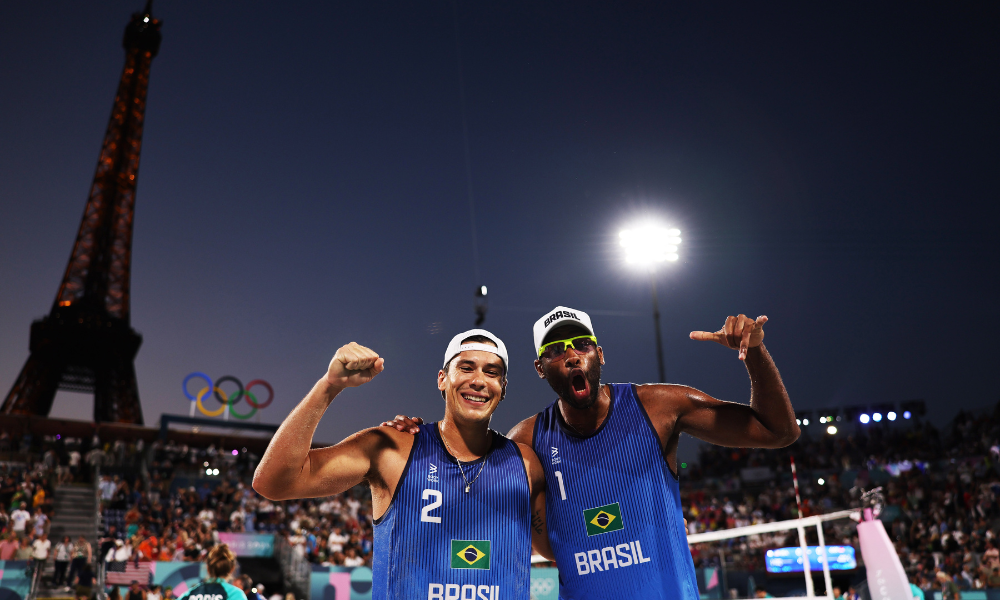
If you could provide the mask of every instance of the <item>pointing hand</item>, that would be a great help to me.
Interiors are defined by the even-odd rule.
[[[758,346],[762,343],[764,336],[763,326],[769,319],[765,316],[761,316],[754,320],[740,313],[737,317],[728,316],[724,325],[718,332],[695,331],[690,333],[690,338],[694,340],[707,341],[715,341],[731,349],[739,349],[739,360],[745,360],[749,348]]]
[[[374,351],[352,341],[338,350],[331,361],[327,375],[327,380],[332,386],[340,388],[356,387],[368,382],[381,372],[384,368],[384,360]]]

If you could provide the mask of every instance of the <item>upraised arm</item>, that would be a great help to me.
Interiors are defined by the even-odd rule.
[[[326,410],[341,391],[348,387],[356,387],[369,381],[384,369],[384,360],[371,350],[353,342],[339,349],[331,361],[328,371],[284,421],[271,441],[255,472],[253,486],[258,493],[272,500],[323,496],[345,491],[371,475],[374,461],[381,451],[393,445],[393,438],[383,430],[371,429],[360,432],[331,447],[311,450],[312,441],[316,428]]]

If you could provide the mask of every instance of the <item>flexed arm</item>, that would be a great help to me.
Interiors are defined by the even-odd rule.
[[[763,326],[769,319],[764,315],[754,320],[742,315],[728,317],[722,329],[716,332],[695,331],[690,334],[691,340],[714,341],[738,352],[739,359],[744,362],[751,381],[751,392],[749,406],[689,395],[690,405],[680,419],[681,429],[703,440],[726,446],[775,448],[790,445],[799,437],[800,432],[789,397],[776,366],[763,344],[764,333]]]
[[[336,396],[347,387],[356,387],[368,382],[384,369],[384,360],[373,351],[353,342],[340,348],[331,361],[328,371],[284,421],[271,441],[254,475],[253,487],[260,494],[272,500],[323,496],[341,492],[359,483],[371,473],[373,458],[392,440],[376,429],[362,431],[331,447],[311,450],[313,435],[323,415]]]

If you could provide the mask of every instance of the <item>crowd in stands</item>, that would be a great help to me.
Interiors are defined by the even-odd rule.
[[[859,492],[881,486],[885,500],[881,517],[911,580],[926,591],[954,585],[961,589],[1000,588],[1000,558],[997,551],[1000,509],[1000,403],[995,409],[977,414],[962,412],[942,431],[929,422],[916,420],[854,426],[841,421],[837,435],[826,434],[826,427],[803,428],[803,436],[793,446],[780,450],[735,449],[704,445],[698,464],[681,471],[682,502],[690,534],[795,518],[799,510],[790,476],[790,460],[794,458],[798,469],[803,516],[861,507]],[[712,566],[726,560],[728,569],[764,571],[764,553],[768,548],[799,546],[796,530],[691,546],[696,565]],[[825,543],[859,546],[853,520],[829,521],[824,528]]]
[[[252,475],[255,457],[244,451],[220,451],[211,446],[205,450],[169,443],[152,443],[147,465],[148,481],[145,486],[124,474],[104,474],[99,483],[105,527],[101,553],[111,553],[112,562],[154,560],[199,561],[219,540],[219,533],[273,533],[283,538],[298,556],[312,563],[349,566],[370,565],[373,539],[370,492],[361,486],[329,498],[272,502],[255,493],[248,483]],[[205,470],[223,474],[204,477]]]
[[[113,569],[146,561],[199,561],[220,541],[220,532],[274,533],[301,559],[318,565],[371,566],[373,540],[371,498],[367,488],[361,486],[332,497],[274,503],[256,494],[249,484],[258,457],[243,449],[195,448],[174,443],[85,440],[14,440],[0,431],[0,559],[56,559],[56,583],[71,583],[80,573],[73,565],[95,552]],[[1000,513],[1000,406],[980,414],[961,413],[942,430],[921,419],[865,426],[841,422],[837,435],[826,435],[825,428],[805,427],[799,442],[779,451],[702,446],[699,461],[680,470],[682,501],[689,534],[781,520],[841,510],[860,506],[859,490],[881,486],[884,496],[882,519],[912,581],[924,589],[1000,587],[1000,554],[997,550]],[[100,469],[99,491],[104,528],[99,547],[90,549],[86,540],[47,540],[55,484],[87,480],[95,467]],[[766,549],[799,545],[796,530],[691,545],[696,566],[717,566],[723,561],[729,570],[763,571]],[[825,523],[825,543],[858,546],[855,522],[846,518]],[[798,466],[801,502],[797,504],[788,466],[793,457]],[[34,451],[33,462],[2,462],[5,456]]]

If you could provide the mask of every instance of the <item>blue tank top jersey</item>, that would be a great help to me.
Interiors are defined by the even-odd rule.
[[[668,465],[655,432],[633,384],[610,384],[610,408],[599,430],[584,438],[567,426],[557,406],[558,400],[537,415],[532,444],[542,463],[547,481],[546,514],[549,537],[560,570],[560,599],[645,599],[697,600],[699,596],[693,563],[686,539],[677,480]]]
[[[528,600],[530,591],[530,489],[521,453],[516,443],[493,431],[493,446],[483,459],[461,465],[470,484],[468,492],[457,462],[444,446],[436,423],[421,425],[389,509],[375,521],[372,600],[420,599],[433,600]]]

